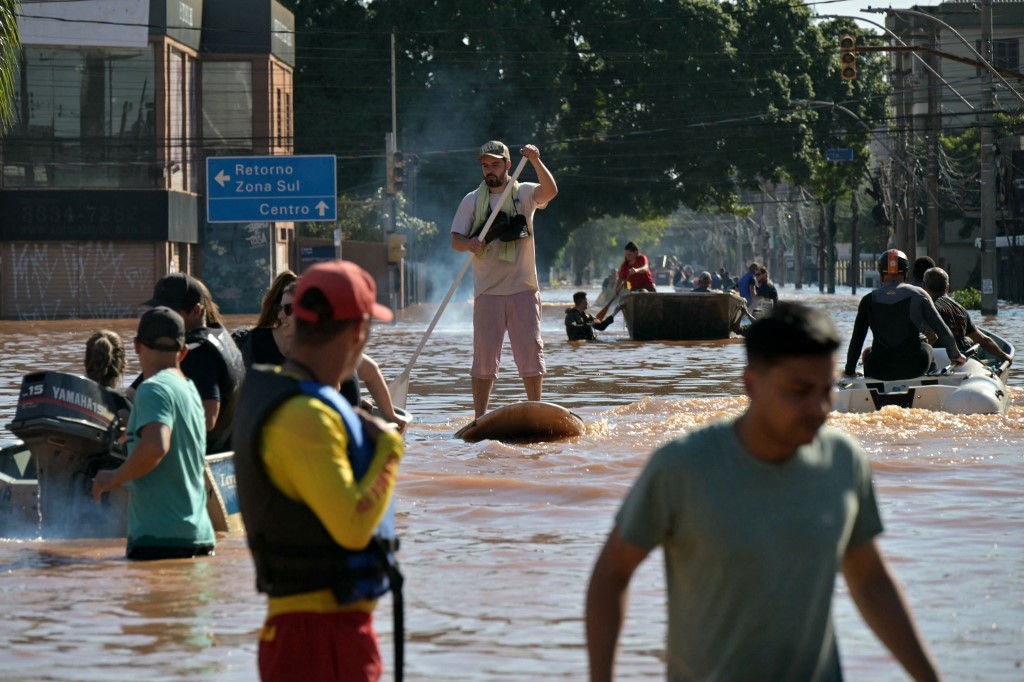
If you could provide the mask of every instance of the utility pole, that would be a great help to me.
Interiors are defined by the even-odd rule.
[[[866,11],[916,16],[937,24],[949,31],[981,62],[981,94],[978,111],[980,158],[979,180],[980,188],[979,206],[980,210],[981,252],[981,312],[986,315],[996,315],[998,311],[996,229],[994,148],[993,139],[993,76],[997,76],[1010,93],[1024,104],[1024,95],[1011,85],[999,70],[992,65],[992,0],[980,0],[981,20],[980,52],[957,30],[934,15],[914,9],[869,9]]]
[[[936,70],[940,65],[937,57],[929,51],[927,58],[928,64],[932,67],[928,75],[928,111],[926,123],[927,164],[926,219],[926,254],[938,264],[940,240],[938,193],[939,159],[938,149],[940,142],[939,81]],[[933,51],[938,49],[938,30],[932,25],[930,33],[930,45]]]
[[[981,75],[981,105],[979,114],[980,174],[981,267],[981,311],[983,315],[996,315],[998,311],[997,300],[995,218],[995,178],[993,132],[993,99],[992,70],[984,69]],[[992,57],[992,0],[981,0],[981,51],[984,60],[991,63]]]

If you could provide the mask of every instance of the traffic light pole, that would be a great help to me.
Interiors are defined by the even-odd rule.
[[[982,72],[981,85],[981,110],[979,114],[980,176],[981,208],[981,311],[983,315],[996,315],[998,311],[998,299],[995,227],[995,177],[993,131],[993,99],[992,72],[987,69]],[[992,0],[982,0],[981,45],[985,61],[990,62],[992,55]]]

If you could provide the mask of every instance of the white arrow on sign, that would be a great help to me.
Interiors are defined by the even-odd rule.
[[[319,210],[319,214],[322,218],[326,213],[327,209],[329,208],[327,204],[322,200],[317,204],[316,203],[315,208]]]
[[[225,174],[222,168],[214,178],[222,188],[226,185],[224,184],[231,179],[231,176]]]

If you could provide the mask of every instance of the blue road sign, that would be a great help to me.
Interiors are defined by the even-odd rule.
[[[828,162],[848,162],[853,160],[853,150],[849,148],[839,148],[835,149],[826,149],[826,158]]]
[[[207,222],[333,221],[337,219],[336,176],[336,159],[334,155],[208,157],[206,162],[207,182]]]

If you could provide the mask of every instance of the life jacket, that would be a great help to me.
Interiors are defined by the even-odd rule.
[[[186,345],[190,351],[202,345],[211,348],[222,362],[222,371],[218,373],[218,386],[221,398],[219,414],[213,430],[207,434],[207,453],[227,451],[231,449],[231,432],[238,399],[239,389],[245,374],[245,367],[240,350],[228,331],[222,327],[203,327],[191,330],[186,337]]]
[[[250,369],[246,378],[239,407],[241,418],[234,429],[235,463],[239,502],[250,548],[254,559],[258,591],[276,597],[330,588],[339,604],[380,597],[391,589],[400,590],[401,579],[395,555],[399,543],[395,535],[393,508],[389,510],[367,547],[356,551],[339,546],[310,507],[285,495],[271,482],[265,468],[261,450],[261,431],[268,417],[289,398],[301,394],[311,395],[332,408],[342,417],[348,436],[348,456],[356,478],[364,477],[373,457],[373,444],[363,437],[362,424],[356,414],[333,389],[311,381],[301,381],[258,365]]]

